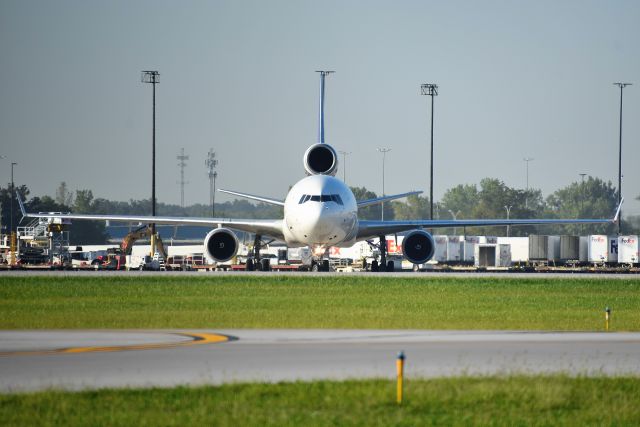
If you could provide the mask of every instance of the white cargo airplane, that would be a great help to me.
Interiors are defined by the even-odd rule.
[[[402,241],[402,252],[405,258],[415,264],[422,264],[431,259],[434,253],[434,238],[424,229],[482,226],[569,224],[599,224],[616,222],[620,211],[620,205],[612,219],[531,219],[419,220],[386,221],[359,220],[357,209],[421,193],[417,191],[360,201],[356,201],[353,192],[344,182],[335,177],[338,167],[337,154],[334,148],[324,142],[324,79],[327,72],[320,72],[321,78],[320,90],[319,141],[308,148],[304,154],[303,161],[307,176],[296,183],[283,200],[226,190],[219,191],[270,204],[282,206],[284,210],[284,219],[244,219],[111,215],[27,213],[19,197],[23,217],[44,218],[66,218],[76,220],[104,220],[116,222],[167,225],[191,225],[215,227],[204,239],[204,248],[209,257],[219,262],[228,261],[236,255],[239,245],[234,229],[256,234],[253,258],[248,260],[247,269],[268,269],[267,258],[260,264],[260,249],[263,237],[284,241],[290,247],[310,247],[313,254],[312,269],[319,271],[329,271],[328,261],[322,259],[329,247],[349,247],[359,241],[380,237],[380,242],[386,242],[385,235],[409,231]],[[372,271],[391,271],[394,267],[392,261],[386,262],[386,244],[379,244],[381,263],[373,262]]]

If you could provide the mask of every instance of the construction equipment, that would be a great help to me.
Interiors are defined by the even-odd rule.
[[[128,233],[123,239],[120,245],[121,250],[124,255],[131,255],[132,251],[132,247],[135,242],[140,239],[145,238],[152,238],[152,230],[150,226],[146,225],[139,228]],[[167,254],[163,243],[159,235],[156,232],[155,239],[155,245],[159,254],[165,259],[167,259]]]

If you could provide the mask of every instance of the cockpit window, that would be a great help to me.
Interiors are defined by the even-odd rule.
[[[334,202],[340,205],[343,205],[343,202],[341,198],[338,194],[331,194],[327,195],[304,195],[300,198],[299,203],[300,204],[306,203],[307,201],[320,202]]]

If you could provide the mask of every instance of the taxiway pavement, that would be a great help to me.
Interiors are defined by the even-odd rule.
[[[640,375],[640,333],[476,331],[372,330],[221,330],[103,331],[0,331],[0,391],[5,393],[53,388],[77,390],[110,387],[139,387],[214,384],[251,381],[271,382],[301,380],[363,378],[395,378],[395,356],[403,350],[407,358],[405,372],[408,377],[434,377],[459,375],[534,374],[564,373],[571,375]],[[226,337],[231,339],[218,342],[210,337]]]

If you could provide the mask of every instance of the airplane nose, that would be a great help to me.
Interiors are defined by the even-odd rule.
[[[319,203],[308,207],[310,209],[306,209],[304,215],[304,224],[305,222],[304,232],[307,239],[311,239],[316,242],[327,242],[334,232],[335,222],[332,217],[330,209],[323,203]]]

